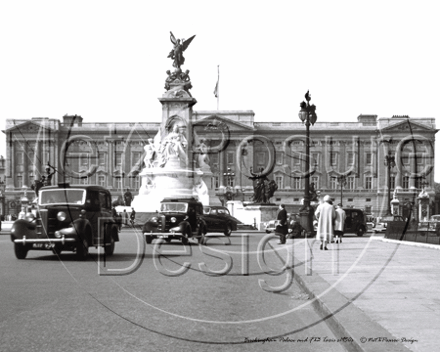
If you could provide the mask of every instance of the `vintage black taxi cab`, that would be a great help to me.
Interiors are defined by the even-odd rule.
[[[197,200],[193,198],[183,199],[179,199],[165,198],[160,205],[160,209],[157,214],[147,221],[143,226],[142,231],[148,244],[155,238],[164,238],[168,243],[173,239],[180,239],[185,245],[189,238],[197,238],[199,243],[205,242],[205,236],[208,231],[207,225],[203,218],[203,205]]]
[[[52,250],[54,254],[59,254],[63,251],[74,251],[79,260],[85,260],[88,255],[88,248],[92,246],[96,247],[103,246],[106,255],[114,254],[115,242],[119,241],[118,226],[112,215],[111,193],[107,189],[95,185],[71,186],[67,184],[61,184],[57,186],[48,186],[40,189],[37,209],[27,212],[25,218],[15,221],[11,229],[11,240],[14,244],[15,255],[19,259],[24,259],[29,250]]]

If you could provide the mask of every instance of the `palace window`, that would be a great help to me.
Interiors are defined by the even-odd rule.
[[[299,177],[294,177],[293,180],[293,189],[300,189],[301,187],[301,178]]]
[[[283,177],[281,176],[276,176],[275,179],[275,181],[278,187],[278,189],[282,189],[283,187]]]
[[[89,177],[86,177],[81,179],[81,184],[86,185],[90,184],[89,183]]]
[[[219,184],[219,176],[215,176],[211,178],[211,189],[218,189],[220,185]]]
[[[318,153],[314,153],[312,154],[311,165],[316,166],[320,165],[319,164],[319,155]]]
[[[122,165],[122,154],[121,152],[117,152],[115,155],[115,165],[118,166]]]
[[[218,167],[218,163],[219,157],[218,153],[215,153],[210,155],[210,159],[212,164],[212,166]]]
[[[409,176],[403,176],[402,181],[402,188],[407,190],[408,188],[409,190]]]
[[[118,190],[122,190],[122,177],[118,177],[115,179],[116,187]]]
[[[257,164],[260,165],[265,165],[265,153],[263,152],[258,152],[257,155]]]
[[[139,152],[132,152],[132,156],[131,165],[133,166],[139,161],[141,157],[141,153]]]
[[[283,163],[283,153],[277,153],[277,163],[278,165],[282,165]]]
[[[89,164],[89,154],[81,154],[80,159],[81,157],[81,162],[79,163],[83,166],[86,166],[86,168]]]
[[[102,151],[100,151],[99,154],[98,161],[99,165],[105,165],[106,163],[106,153]]]
[[[365,212],[371,214],[372,207],[370,206],[365,206]]]
[[[17,184],[17,188],[21,188],[23,185],[23,178],[21,174],[20,174],[16,176]]]
[[[366,163],[367,165],[371,165],[372,163],[372,154],[370,153],[366,153]]]
[[[310,180],[312,184],[313,183],[314,183],[315,189],[315,190],[319,189],[319,177],[317,176],[312,176]]]
[[[372,189],[372,177],[370,176],[366,176],[365,179],[365,189]]]
[[[355,177],[351,176],[347,178],[347,186],[349,190],[354,190],[355,188]]]
[[[338,185],[337,178],[335,177],[330,177],[330,188],[334,190],[337,189],[338,189]]]
[[[337,165],[337,154],[335,152],[331,152],[330,155],[330,164],[333,165]]]
[[[132,187],[133,189],[138,190],[140,187],[140,178],[141,177],[137,176],[133,178],[132,179],[132,183],[131,181]]]
[[[234,152],[228,152],[227,155],[227,164],[230,165],[234,164]]]
[[[105,175],[98,175],[98,185],[105,187]]]
[[[350,152],[347,155],[347,165],[349,166],[354,165],[354,153]]]

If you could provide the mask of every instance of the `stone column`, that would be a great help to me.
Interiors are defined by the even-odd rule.
[[[321,142],[321,151],[320,156],[321,154],[320,166],[319,164],[321,171],[322,169],[322,174],[320,180],[320,188],[324,189],[327,188],[328,180],[328,175],[326,165],[328,156],[327,155],[325,148],[325,140]]]
[[[415,157],[415,151],[410,157],[410,167],[411,173],[409,183],[410,181],[410,190],[416,190],[415,183],[416,183],[416,179],[412,176],[416,174],[416,161],[414,155]]]
[[[114,142],[113,140],[109,140],[107,141],[108,145],[108,169],[107,188],[109,189],[113,189],[113,177],[114,165],[115,153]]]
[[[7,146],[9,146],[9,148],[7,148],[6,167],[6,189],[11,189],[11,190],[15,188],[15,184],[13,176],[15,173],[13,172],[14,168],[14,160],[15,144],[12,139],[12,133],[7,133]]]
[[[221,188],[225,186],[224,183],[224,178],[223,173],[226,171],[227,167],[226,165],[227,161],[227,149],[219,153],[219,188]]]

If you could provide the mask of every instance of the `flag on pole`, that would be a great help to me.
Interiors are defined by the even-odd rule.
[[[214,92],[215,97],[217,98],[218,96],[218,81],[217,81]]]
[[[219,108],[219,64],[218,66],[218,79],[214,90],[214,94],[217,99],[217,111]]]
[[[218,66],[218,79],[215,87],[214,94],[216,98],[218,98],[219,92],[219,64]]]

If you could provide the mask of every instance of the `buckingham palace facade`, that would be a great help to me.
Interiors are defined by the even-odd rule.
[[[354,122],[318,122],[310,128],[310,180],[321,193],[332,195],[339,203],[342,185],[338,181],[338,176],[347,175],[342,186],[343,205],[362,208],[378,217],[386,211],[388,200],[388,185],[402,202],[413,201],[423,187],[434,200],[434,150],[436,129],[435,118],[414,118],[406,116],[380,117],[373,115],[360,115]],[[116,198],[128,188],[135,196],[140,186],[139,174],[133,171],[141,165],[145,146],[149,138],[154,138],[160,126],[159,122],[132,123],[128,122],[100,123],[89,122],[77,115],[67,115],[59,119],[47,118],[7,119],[5,128],[7,151],[5,170],[5,189],[3,193],[3,215],[18,213],[24,195],[31,201],[35,196],[30,187],[35,179],[40,179],[48,163],[58,171],[53,176],[52,184],[59,182],[98,184],[107,187]],[[222,201],[227,190],[231,199],[249,201],[253,193],[253,181],[250,172],[257,173],[263,169],[270,170],[268,178],[275,181],[278,187],[271,201],[278,204],[300,205],[303,198],[305,177],[305,126],[300,122],[254,122],[254,111],[193,111],[194,130],[214,152],[207,155],[212,174],[209,186]],[[65,177],[61,171],[66,165],[80,177]],[[394,156],[395,166],[390,168],[384,164],[388,156]],[[229,138],[220,152],[215,150],[224,138]],[[227,126],[222,133],[210,126]]]

